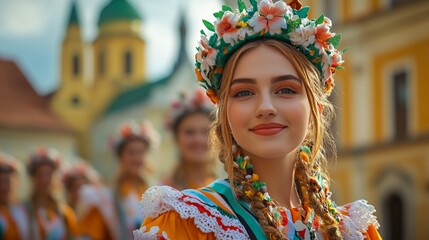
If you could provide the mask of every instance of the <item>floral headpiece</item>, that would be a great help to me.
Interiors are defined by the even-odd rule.
[[[41,166],[39,165],[47,164],[51,166],[55,169],[57,169],[60,165],[60,156],[58,152],[54,149],[48,149],[44,147],[38,147],[36,151],[32,154],[31,155],[27,164],[27,170],[30,174],[31,176],[34,172],[36,167]]]
[[[202,90],[196,88],[194,95],[190,95],[185,92],[181,92],[179,99],[171,102],[168,113],[166,116],[166,128],[171,130],[178,120],[185,114],[189,112],[192,112],[200,110],[209,112],[213,107],[209,100]]]
[[[11,173],[16,172],[18,167],[17,165],[17,161],[11,156],[4,154],[0,152],[0,172],[6,172]]]
[[[84,178],[91,183],[95,183],[99,181],[99,176],[97,172],[87,163],[83,160],[78,160],[74,165],[68,168],[63,172],[62,176],[62,180],[67,189],[68,188],[72,185],[72,181],[79,177],[83,177]]]
[[[150,147],[156,146],[159,142],[159,135],[150,122],[144,121],[139,124],[133,120],[129,120],[124,122],[120,125],[116,134],[110,138],[111,147],[112,146],[116,151],[120,144],[121,144],[125,141],[130,139],[139,138],[146,142]]]
[[[221,11],[214,13],[216,20],[213,24],[203,19],[204,26],[213,33],[210,37],[201,29],[201,39],[197,48],[195,71],[198,79],[213,103],[219,103],[218,94],[223,68],[233,52],[248,42],[263,38],[272,38],[290,44],[307,57],[320,72],[325,94],[329,95],[334,86],[333,73],[341,68],[343,51],[336,50],[342,35],[329,32],[332,26],[331,20],[323,15],[316,19],[308,19],[309,6],[303,7],[298,0],[293,0],[288,4],[280,0],[275,3],[270,0],[262,0],[258,3],[254,0],[249,0],[252,6],[248,8],[242,0],[238,0],[239,9],[234,11],[231,7],[224,5]]]

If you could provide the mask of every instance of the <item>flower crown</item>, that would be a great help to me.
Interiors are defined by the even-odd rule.
[[[68,168],[63,172],[62,176],[62,180],[64,184],[66,187],[71,185],[71,182],[76,178],[80,176],[84,177],[85,178],[91,183],[95,183],[99,181],[99,176],[95,169],[91,167],[88,163],[83,160],[78,160],[74,165]]]
[[[202,21],[209,31],[213,33],[210,37],[201,29],[201,39],[197,48],[195,70],[198,80],[205,89],[207,94],[215,105],[219,100],[217,94],[220,87],[223,68],[233,52],[248,42],[263,38],[272,38],[290,44],[305,55],[320,72],[325,94],[329,96],[334,86],[333,73],[341,68],[343,51],[336,50],[342,35],[329,32],[332,25],[331,20],[323,15],[316,19],[307,19],[309,7],[303,7],[299,1],[293,0],[288,4],[280,0],[274,4],[271,0],[262,0],[258,3],[254,0],[249,0],[252,6],[248,8],[242,0],[238,0],[239,9],[234,11],[231,7],[224,5],[221,11],[214,13],[216,20],[213,24],[206,20]]]
[[[7,172],[12,173],[17,171],[18,166],[17,162],[12,156],[4,154],[1,151],[0,153],[0,172]]]
[[[48,149],[44,147],[38,147],[35,152],[31,155],[27,164],[27,170],[30,174],[34,171],[35,167],[39,166],[42,164],[47,164],[51,165],[54,169],[57,169],[60,165],[61,158],[59,153],[57,150],[53,149],[52,148]]]
[[[129,120],[124,122],[120,125],[116,134],[110,138],[110,142],[111,146],[115,149],[124,141],[128,139],[135,138],[140,138],[147,142],[150,147],[157,145],[159,141],[159,135],[150,122],[144,121],[139,124],[133,120]]]
[[[209,111],[212,109],[212,105],[207,97],[202,90],[196,88],[194,95],[191,95],[184,91],[180,95],[179,99],[171,102],[168,113],[166,116],[166,128],[171,130],[176,123],[182,116],[188,112],[193,112],[199,110],[205,111]]]

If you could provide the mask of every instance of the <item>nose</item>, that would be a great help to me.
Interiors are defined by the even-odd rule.
[[[264,118],[274,116],[277,114],[277,109],[275,108],[271,94],[267,93],[266,94],[262,94],[259,96],[261,96],[258,104],[258,108],[257,109],[256,114],[258,118]]]

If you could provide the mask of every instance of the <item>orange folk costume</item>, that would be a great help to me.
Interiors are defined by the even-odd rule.
[[[54,203],[51,207],[46,208],[38,207],[40,208],[35,208],[32,203],[29,203],[27,208],[30,216],[30,235],[33,239],[37,240],[50,239],[57,239],[61,240],[72,239],[78,236],[78,228],[76,219],[75,215],[73,211],[68,205],[64,204],[58,204],[56,208]]]
[[[311,171],[305,172],[308,181],[304,181],[303,172],[297,172],[294,177],[303,209],[290,209],[280,206],[269,196],[267,187],[254,172],[249,157],[241,156],[238,149],[234,149],[233,164],[234,171],[245,176],[244,180],[234,181],[234,189],[243,189],[244,184],[251,187],[240,195],[236,195],[228,180],[219,179],[208,186],[197,190],[188,190],[180,191],[166,186],[150,188],[143,196],[140,206],[145,220],[140,229],[134,231],[134,239],[200,239],[204,240],[225,239],[273,239],[275,236],[266,236],[257,219],[252,213],[249,202],[244,200],[259,197],[261,206],[257,206],[265,216],[270,226],[276,228],[284,238],[298,240],[328,239],[327,226],[337,226],[343,240],[359,240],[363,239],[376,240],[381,239],[376,229],[379,225],[374,215],[375,209],[365,201],[361,200],[338,207],[332,200],[328,185],[322,173],[317,159],[311,159],[311,145],[298,148],[297,161]],[[216,22],[203,21],[210,34],[201,30],[201,39],[196,56],[196,71],[199,82],[205,88],[214,105],[219,103],[219,91],[223,68],[233,52],[249,42],[262,38],[274,39],[293,46],[310,60],[319,72],[325,96],[328,97],[334,85],[333,74],[341,68],[343,51],[337,50],[341,35],[330,32],[332,21],[323,15],[316,19],[307,19],[309,7],[304,7],[296,0],[292,0],[289,6],[284,1],[260,0],[250,0],[251,7],[247,7],[243,1],[238,0],[239,9],[235,11],[229,6],[223,6],[221,11],[215,13]],[[309,193],[312,193],[323,206],[324,217],[330,217],[329,225],[309,207]]]

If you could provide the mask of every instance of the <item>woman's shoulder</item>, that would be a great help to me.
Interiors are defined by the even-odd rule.
[[[376,209],[365,200],[357,200],[357,201],[340,206],[337,207],[337,210],[341,213],[340,229],[342,236],[346,239],[381,239],[381,238],[377,230],[380,226],[375,215]]]
[[[237,217],[224,200],[213,190],[209,187],[180,191],[168,186],[156,186],[148,189],[143,195],[140,205],[141,212],[145,218],[145,220],[140,229],[134,232],[135,239],[148,239],[155,236],[167,236],[173,239],[177,236],[185,236],[183,234],[188,234],[191,239],[196,237],[204,239],[247,239],[249,238],[245,229]]]

